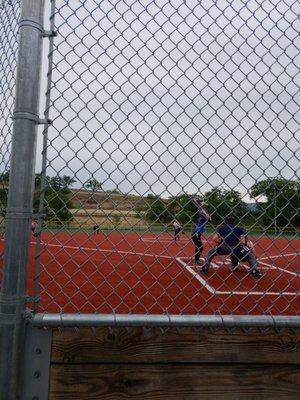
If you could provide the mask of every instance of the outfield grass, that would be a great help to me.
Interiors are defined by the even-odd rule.
[[[168,233],[172,235],[174,231],[172,227],[166,227],[159,225],[154,225],[154,224],[147,227],[136,227],[134,226],[130,227],[114,226],[108,227],[104,227],[100,226],[100,231],[105,232],[112,232],[117,231],[145,233]],[[283,236],[287,238],[291,238],[295,239],[300,237],[299,233],[300,229],[286,230],[288,229],[283,230],[277,229],[277,233],[273,229],[269,229],[261,227],[246,227],[248,230],[250,235],[257,237],[264,236],[275,237],[279,237]],[[81,232],[83,231],[91,233],[94,232],[92,228],[83,226],[79,227],[65,226],[46,226],[42,231],[55,233],[64,231],[75,232]],[[208,226],[206,230],[206,234],[213,234],[216,230],[217,227]],[[193,232],[193,226],[184,226],[184,232],[189,235]]]

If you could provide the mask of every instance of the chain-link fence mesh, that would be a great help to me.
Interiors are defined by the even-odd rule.
[[[154,314],[255,314],[294,315],[299,313],[299,176],[299,19],[300,7],[298,1],[186,1],[178,0],[66,1],[56,0],[46,4],[53,30],[59,34],[50,38],[50,63],[45,116],[53,121],[44,131],[44,142],[38,150],[34,208],[40,219],[37,229],[33,226],[30,278],[30,292],[40,296],[39,310],[51,312],[133,313]]]
[[[15,0],[13,1],[0,1],[0,230],[1,240],[4,236],[4,219],[5,209],[7,205],[7,198],[9,175],[11,147],[12,127],[13,122],[11,118],[13,113],[15,87],[16,81],[17,50],[18,44],[17,40],[18,24],[20,9],[20,1]],[[2,267],[0,270],[0,282],[2,277]],[[2,249],[1,251],[1,259],[2,257]]]

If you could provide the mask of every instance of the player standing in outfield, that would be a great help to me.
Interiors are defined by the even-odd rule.
[[[252,243],[248,239],[246,230],[236,225],[236,220],[234,216],[230,216],[225,219],[225,224],[219,227],[212,239],[217,242],[217,246],[210,250],[206,255],[204,264],[200,272],[204,274],[209,270],[211,260],[217,255],[231,255],[232,271],[237,270],[240,261],[245,261],[249,263],[250,270],[249,271],[254,278],[259,278],[261,275],[257,268],[257,261],[252,249]]]
[[[100,231],[100,226],[95,224],[93,227],[93,235],[95,235],[99,233]]]
[[[174,238],[175,242],[177,239],[179,242],[180,238],[180,232],[182,231],[182,227],[178,220],[174,219],[173,223],[174,233]]]
[[[192,233],[192,239],[195,245],[195,263],[198,264],[200,263],[200,258],[203,251],[202,235],[205,231],[205,228],[207,223],[211,218],[209,214],[204,210],[204,208],[202,200],[198,197],[195,196],[191,198],[191,199],[193,203],[196,208],[196,218],[195,227]]]

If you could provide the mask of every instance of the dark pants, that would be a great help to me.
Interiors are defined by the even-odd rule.
[[[193,232],[192,237],[192,239],[195,245],[195,262],[198,263],[203,250],[203,244],[201,238],[201,233]]]
[[[180,227],[178,228],[176,228],[174,234],[174,238],[176,242],[177,238],[179,241],[180,237],[179,235],[182,230],[182,228]]]
[[[100,231],[100,227],[98,225],[94,225],[93,228],[93,234],[98,234]]]
[[[205,258],[204,268],[209,268],[211,260],[217,255],[230,255],[232,266],[233,268],[237,266],[240,261],[245,261],[249,263],[250,271],[257,269],[257,262],[256,258],[251,250],[245,250],[243,246],[236,246],[232,247],[226,244],[222,244],[210,250],[207,254]]]

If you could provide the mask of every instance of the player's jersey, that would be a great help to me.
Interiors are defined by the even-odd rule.
[[[208,221],[207,217],[203,214],[199,212],[198,212],[197,216],[196,225],[194,231],[195,233],[200,234],[204,233],[205,232],[205,228]]]
[[[225,244],[231,246],[237,246],[240,242],[240,237],[245,235],[247,234],[246,230],[242,228],[232,224],[227,224],[220,227],[219,227],[217,231],[222,240],[221,244]]]
[[[182,227],[181,226],[178,221],[174,221],[173,224],[174,229],[178,229]]]
[[[38,226],[38,225],[34,220],[31,224],[31,227],[32,233],[35,233]]]

